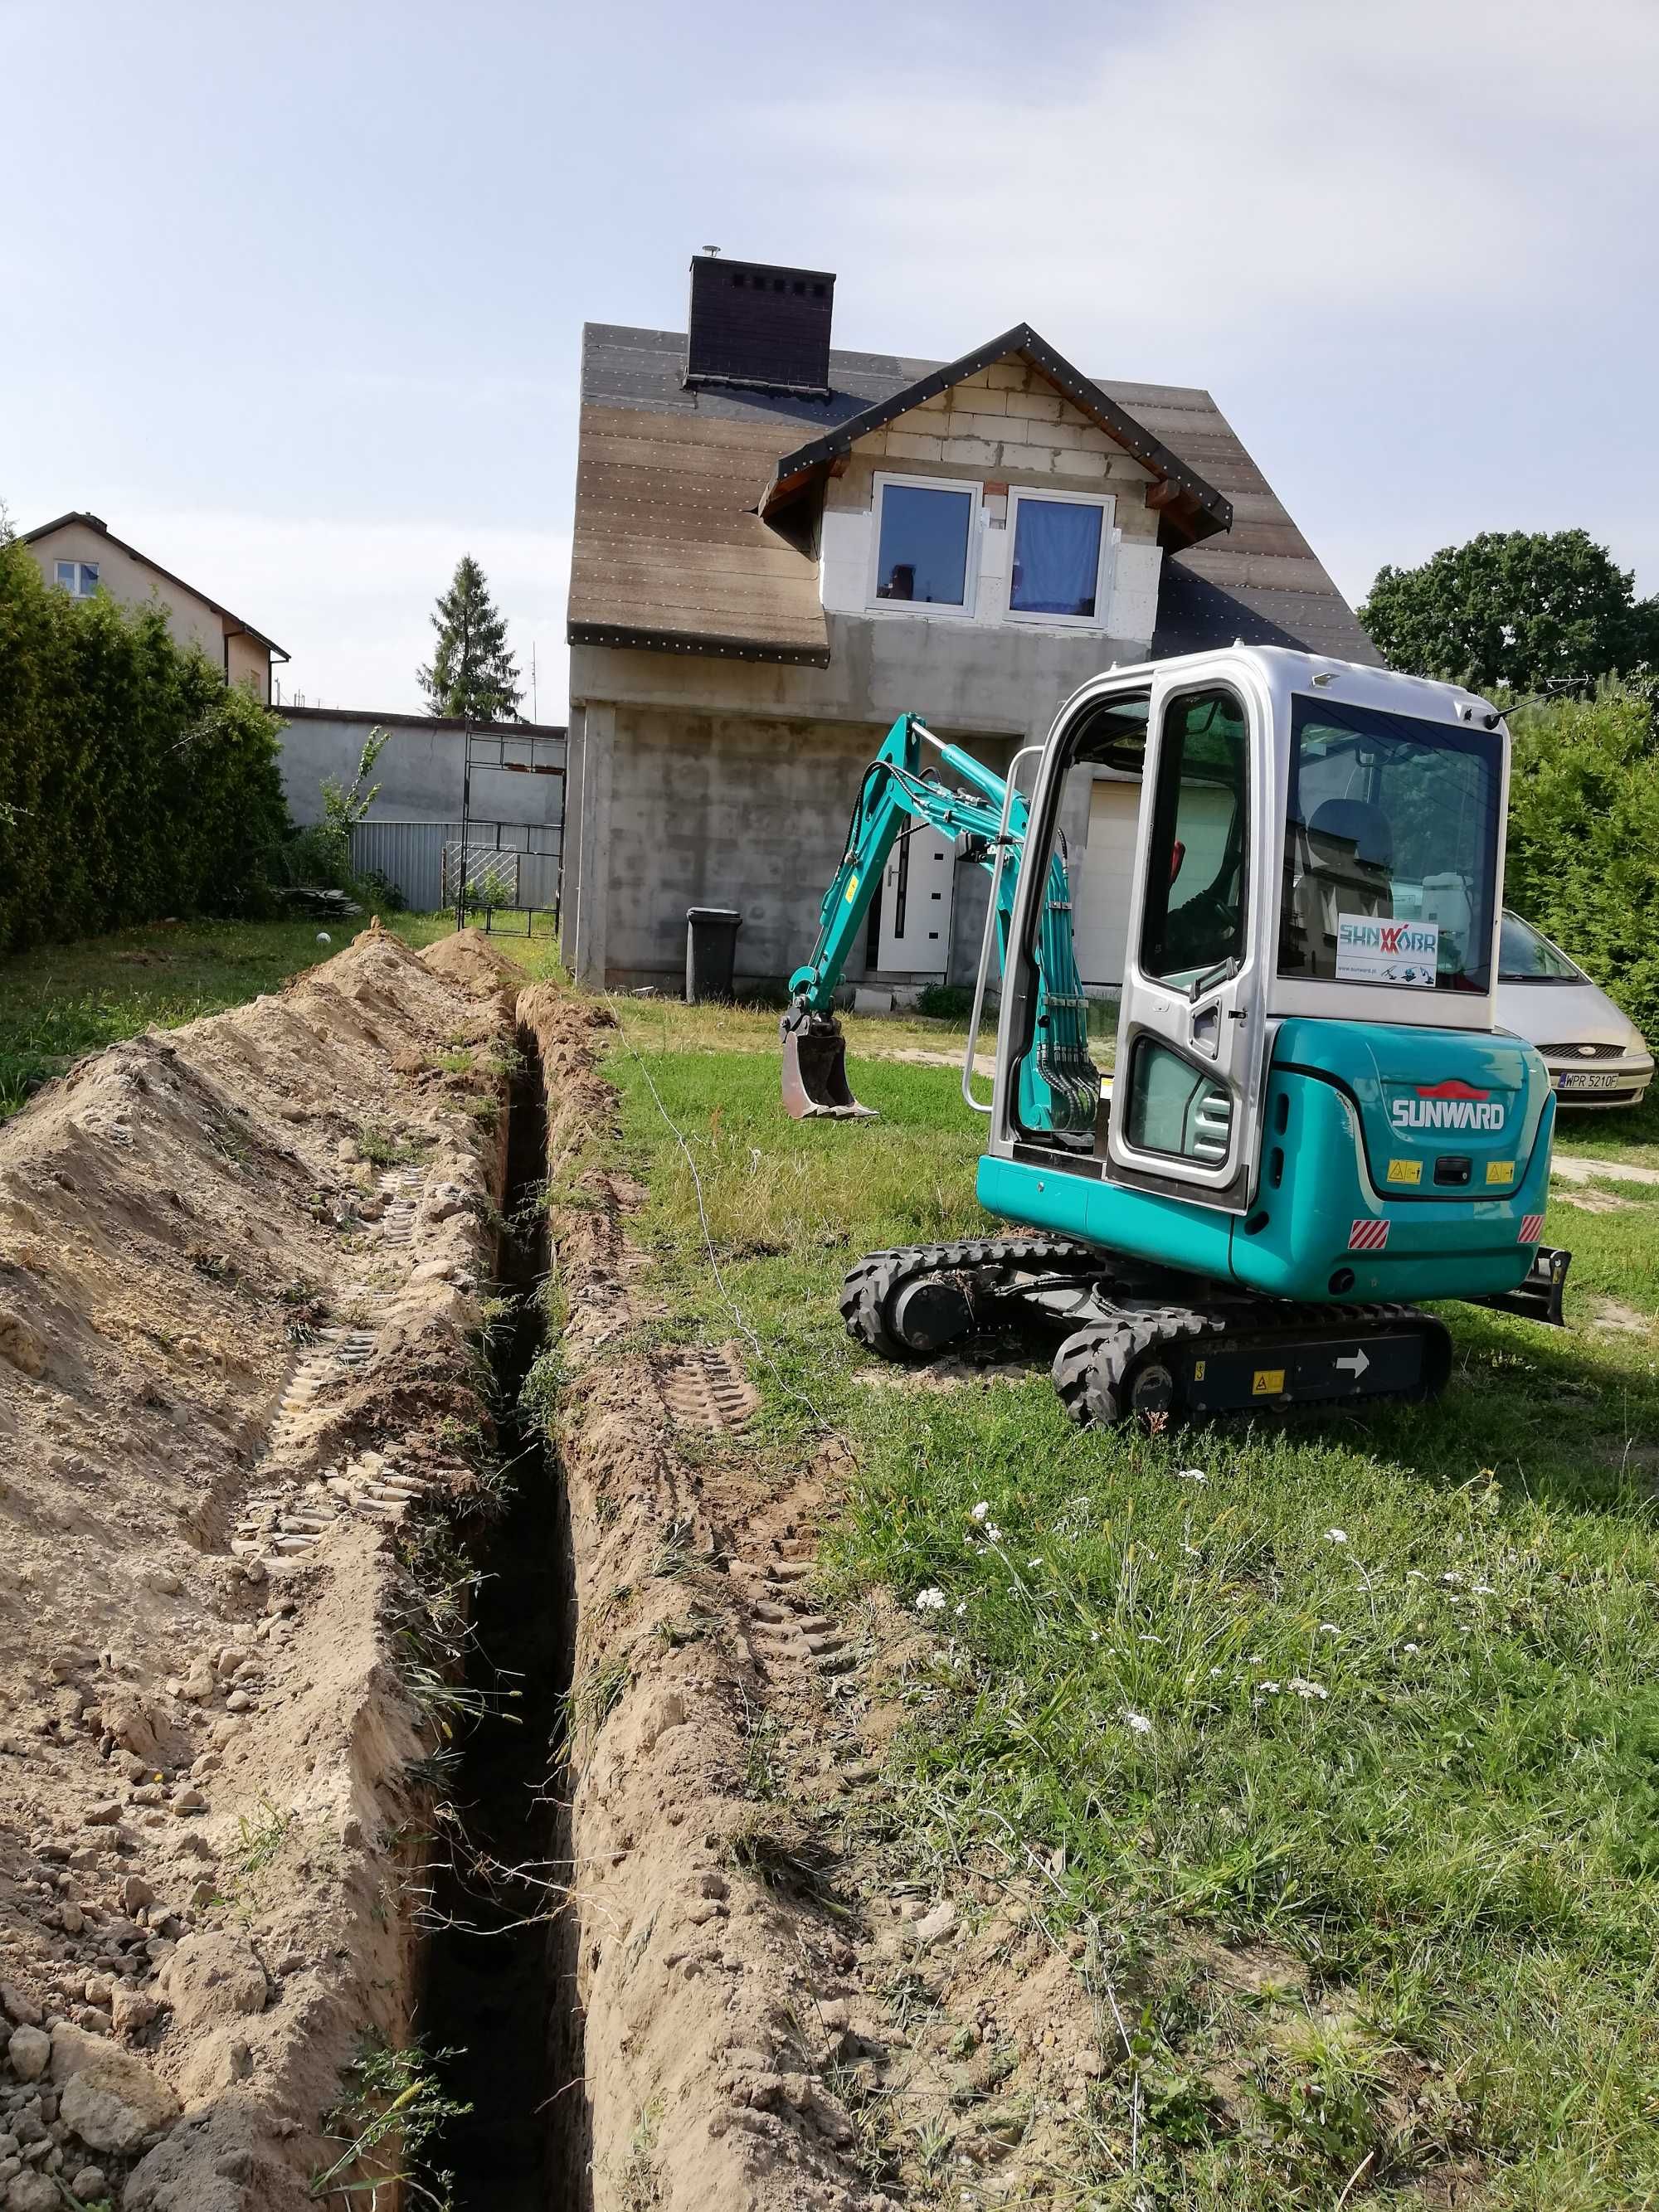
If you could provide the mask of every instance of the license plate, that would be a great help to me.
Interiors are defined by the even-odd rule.
[[[1604,1091],[1619,1088],[1627,1079],[1614,1073],[1571,1071],[1556,1073],[1553,1078],[1554,1087],[1558,1090]]]

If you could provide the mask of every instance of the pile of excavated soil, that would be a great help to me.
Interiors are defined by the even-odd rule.
[[[878,1604],[845,1619],[817,1607],[811,1587],[817,1536],[850,1472],[846,1449],[831,1437],[792,1480],[720,1443],[752,1406],[737,1342],[715,1352],[662,1350],[647,1258],[627,1233],[641,1194],[616,1168],[615,1096],[596,1071],[609,1018],[601,1007],[540,988],[519,1002],[546,1071],[556,1274],[566,1315],[556,1429],[568,1497],[577,1610],[570,1842],[595,2206],[659,2206],[666,2212],[872,2212],[898,2201],[969,2206],[1074,2200],[1081,2124],[1094,2083],[1125,2060],[1107,1979],[1081,1939],[1055,1941],[1043,1905],[1054,1871],[1014,1840],[969,1865],[919,1868],[890,1818],[884,1752],[939,1662],[939,1641]]]
[[[398,2048],[410,2040],[416,1942],[404,1888],[420,1860],[424,1798],[410,1770],[440,1739],[394,1663],[393,1620],[436,1670],[446,1658],[432,1616],[432,1532],[471,1484],[486,1416],[478,1393],[477,1285],[491,1272],[504,1076],[511,1039],[499,955],[471,935],[422,958],[374,929],[279,994],[166,1036],[150,1034],[80,1065],[0,1133],[0,2204],[23,2212],[108,2197],[132,2212],[247,2212],[309,2203],[308,2178],[340,2153],[321,2130],[365,2029]]]

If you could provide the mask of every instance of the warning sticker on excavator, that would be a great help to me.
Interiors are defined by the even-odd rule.
[[[1286,1371],[1283,1369],[1261,1369],[1254,1371],[1252,1389],[1254,1395],[1264,1395],[1277,1396],[1284,1394]]]
[[[1389,1162],[1387,1179],[1391,1184],[1420,1184],[1422,1175],[1422,1163],[1420,1159],[1395,1158]]]
[[[1514,1180],[1516,1163],[1512,1160],[1502,1161],[1489,1161],[1486,1166],[1486,1180],[1488,1184],[1505,1184]]]
[[[844,895],[844,902],[852,903],[855,898],[859,886],[860,878],[855,874],[849,878],[847,890]]]
[[[1204,1379],[1206,1372],[1206,1361],[1200,1358],[1194,1362],[1193,1376],[1195,1381],[1200,1381]]]

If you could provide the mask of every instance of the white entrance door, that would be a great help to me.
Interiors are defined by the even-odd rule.
[[[878,943],[879,971],[944,978],[948,969],[955,867],[955,842],[924,825],[900,836],[888,859],[883,882]]]
[[[1097,779],[1091,785],[1087,843],[1073,888],[1075,940],[1079,973],[1086,989],[1117,988],[1122,984],[1141,786],[1138,781]]]

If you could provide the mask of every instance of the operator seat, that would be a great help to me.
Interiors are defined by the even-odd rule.
[[[1328,977],[1335,975],[1338,920],[1342,915],[1393,920],[1393,836],[1390,820],[1382,807],[1369,800],[1346,797],[1323,800],[1297,832],[1300,865],[1292,888],[1291,916],[1304,951],[1305,973]]]

